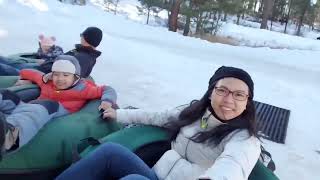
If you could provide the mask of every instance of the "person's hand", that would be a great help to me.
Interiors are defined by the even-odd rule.
[[[110,108],[104,110],[102,116],[103,119],[108,119],[106,120],[110,119],[108,120],[112,119],[116,119],[116,110],[110,107]]]
[[[106,101],[102,101],[99,107],[98,106],[99,111],[103,109],[104,110],[105,110],[112,107],[112,103]]]
[[[37,59],[35,60],[38,65],[40,65],[44,63],[46,61],[43,59]]]
[[[28,80],[20,80],[22,79],[19,80],[13,85],[18,86],[24,85],[31,84],[32,84],[32,81]]]

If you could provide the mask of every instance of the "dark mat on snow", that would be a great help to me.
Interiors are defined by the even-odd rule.
[[[266,139],[270,140],[275,142],[284,144],[286,136],[289,119],[290,114],[290,110],[285,109],[271,105],[263,103],[256,101],[254,101],[256,109],[257,115],[257,119],[258,131],[259,135],[260,135]]]

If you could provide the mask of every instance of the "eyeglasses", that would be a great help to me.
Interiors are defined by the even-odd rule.
[[[244,101],[250,96],[241,91],[230,91],[229,89],[222,87],[214,87],[214,90],[217,95],[226,97],[227,96],[231,93],[234,100],[243,101]]]

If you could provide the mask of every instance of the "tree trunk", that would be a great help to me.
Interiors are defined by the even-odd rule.
[[[286,18],[285,25],[284,33],[286,33],[287,29],[287,25],[289,21],[290,17],[291,10],[292,6],[292,1],[294,0],[289,0],[290,2],[289,1],[289,6],[288,13]]]
[[[218,15],[217,22],[216,23],[215,30],[213,35],[216,36],[216,35],[218,31],[219,25],[219,21],[221,17],[221,13],[219,10]]]
[[[314,26],[316,18],[316,15],[313,15],[311,20],[310,25],[312,29],[312,32],[314,30]]]
[[[186,25],[185,23],[183,35],[186,36],[188,36],[190,29],[191,15],[189,14],[187,14],[186,21]]]
[[[148,7],[147,11],[148,9],[147,18],[147,23],[145,24],[148,24],[150,15],[150,7]]]
[[[238,12],[237,16],[237,20],[236,24],[239,25],[240,21],[240,14]]]
[[[305,14],[307,10],[307,4],[303,9],[302,13],[299,18],[298,29],[296,35],[299,36],[300,36],[301,29],[303,22]]]
[[[269,18],[272,12],[273,2],[273,0],[263,0],[263,7],[264,5],[263,11],[263,15],[261,24],[260,29],[267,29],[268,18]]]
[[[197,18],[196,29],[196,34],[200,34],[201,27],[202,23],[202,14],[200,11]]]
[[[305,3],[303,7],[302,12],[299,18],[299,24],[297,34],[297,36],[300,36],[301,27],[303,22],[304,17],[307,11],[309,5],[308,1],[307,3]]]
[[[173,3],[171,8],[171,12],[169,18],[169,31],[171,31],[176,32],[177,30],[177,25],[178,15],[180,10],[180,6],[182,2],[182,0],[173,0]]]
[[[212,13],[210,17],[212,20],[211,25],[211,33],[212,35],[214,31],[214,27],[215,23],[213,22],[215,22],[213,17],[212,19],[212,14],[213,15]],[[215,10],[214,15],[215,17],[216,12]],[[226,14],[225,12],[224,16]]]
[[[223,21],[226,22],[227,20],[227,13],[225,11]]]

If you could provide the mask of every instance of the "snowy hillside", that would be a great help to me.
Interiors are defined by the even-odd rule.
[[[144,25],[143,23],[130,20],[129,16],[116,15],[103,11],[100,7],[90,3],[86,6],[75,6],[61,3],[51,0],[42,1],[38,0],[0,0],[0,55],[5,55],[22,52],[31,52],[37,50],[37,37],[39,33],[56,36],[58,44],[63,47],[65,51],[72,49],[74,44],[79,42],[79,34],[88,26],[98,26],[104,31],[104,38],[98,49],[102,51],[102,55],[98,60],[92,74],[98,84],[107,84],[113,86],[118,92],[118,102],[121,107],[129,105],[144,108],[164,109],[174,107],[200,97],[205,92],[209,78],[220,65],[229,65],[243,68],[251,74],[255,83],[255,99],[264,102],[291,110],[286,144],[277,144],[264,139],[265,146],[272,154],[277,166],[276,174],[282,179],[302,179],[315,180],[319,178],[320,156],[315,150],[320,150],[320,142],[318,136],[320,125],[318,118],[318,106],[320,102],[320,61],[320,41],[281,34],[258,29],[240,27],[232,24],[227,24],[224,32],[230,36],[239,36],[242,42],[264,43],[267,38],[269,44],[288,46],[288,49],[253,48],[242,46],[232,46],[212,43],[194,38],[182,36],[178,33],[168,32],[165,27],[157,27]],[[122,3],[120,8],[133,7]],[[130,17],[141,18],[131,15]]]

